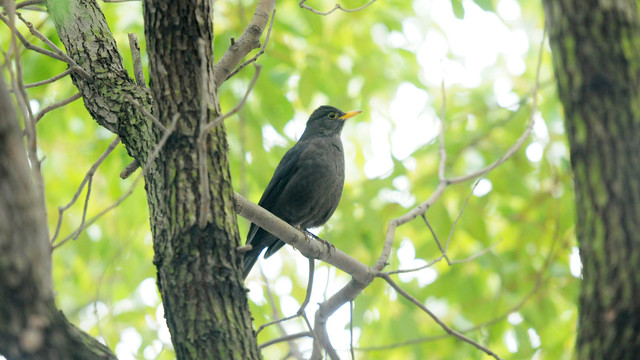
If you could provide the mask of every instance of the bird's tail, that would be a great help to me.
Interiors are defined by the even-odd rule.
[[[254,265],[257,261],[259,256],[263,249],[262,247],[259,247],[251,249],[244,254],[243,263],[243,279],[246,279],[250,271]]]

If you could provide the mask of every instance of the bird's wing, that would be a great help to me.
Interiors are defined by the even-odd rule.
[[[307,149],[308,145],[304,142],[298,142],[295,146],[288,150],[283,157],[277,167],[258,204],[259,205],[270,212],[282,192],[286,187],[288,183],[298,169],[298,160],[303,152]],[[259,228],[258,226],[252,223],[247,238],[247,244],[250,244]]]

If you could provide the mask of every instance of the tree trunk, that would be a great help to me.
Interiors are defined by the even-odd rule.
[[[579,321],[577,339],[577,359],[636,359],[640,353],[640,94],[640,26],[636,1],[630,0],[610,1],[544,0],[545,9],[560,99],[564,106],[575,184],[577,215],[577,234],[583,269],[583,279],[579,305]]]
[[[241,257],[235,249],[240,246],[227,153],[228,148],[224,126],[217,126],[207,137],[205,159],[209,186],[207,190],[211,200],[205,228],[198,227],[198,220],[202,215],[200,209],[204,196],[199,192],[200,180],[198,173],[198,138],[200,130],[202,91],[212,94],[206,98],[213,104],[213,109],[206,109],[206,122],[211,121],[218,114],[213,78],[211,0],[186,1],[150,0],[145,2],[144,12],[151,85],[159,118],[166,123],[176,115],[180,116],[177,128],[156,162],[157,167],[146,176],[155,252],[155,263],[158,269],[158,281],[170,330],[178,359],[260,359],[256,341],[252,330],[251,317],[241,274]],[[207,88],[201,89],[202,76],[206,76]],[[205,60],[199,54],[200,42],[204,48]],[[205,65],[204,75],[201,70],[202,61]]]
[[[117,133],[131,156],[148,168],[145,176],[159,287],[177,359],[258,359],[259,355],[241,275],[241,258],[235,250],[240,244],[233,199],[224,126],[219,126],[206,136],[204,156],[198,157],[198,141],[202,91],[212,95],[207,99],[215,108],[204,113],[207,122],[217,115],[217,104],[212,80],[208,81],[207,88],[201,89],[201,57],[198,52],[201,39],[204,46],[206,77],[213,79],[211,2],[206,0],[172,1],[144,1],[145,28],[150,68],[150,83],[156,105],[154,114],[167,128],[174,118],[178,124],[152,163],[145,165],[165,131],[132,104],[132,98],[150,113],[152,100],[147,89],[136,85],[124,69],[115,42],[95,0],[76,0],[60,1],[48,0],[47,4],[61,39],[71,57],[94,77],[90,81],[73,73],[72,78],[83,95],[86,107],[99,124]],[[204,195],[200,192],[199,159],[204,158],[210,200],[202,228],[198,224]]]

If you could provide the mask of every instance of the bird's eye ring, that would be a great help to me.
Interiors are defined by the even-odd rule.
[[[331,119],[335,119],[337,116],[338,115],[334,112],[332,112],[327,116]]]

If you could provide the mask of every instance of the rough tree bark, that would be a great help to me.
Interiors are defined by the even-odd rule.
[[[0,353],[10,360],[19,359],[39,360],[50,359],[116,359],[108,348],[75,327],[55,308],[51,274],[51,249],[49,241],[43,199],[36,189],[27,159],[17,116],[4,81],[0,76],[0,154],[0,305]]]
[[[258,359],[259,355],[240,271],[241,259],[234,250],[240,245],[233,200],[224,127],[218,125],[206,138],[206,172],[210,202],[205,226],[199,227],[201,194],[197,145],[201,107],[201,91],[216,95],[210,79],[207,89],[201,89],[201,61],[206,64],[206,77],[213,80],[213,64],[211,44],[213,37],[211,1],[202,0],[178,1],[150,1],[144,3],[145,28],[150,61],[150,82],[156,105],[154,113],[166,126],[177,117],[177,126],[155,160],[149,166],[145,176],[159,285],[177,359]],[[136,85],[123,68],[122,61],[102,13],[94,0],[47,0],[47,4],[61,39],[69,55],[93,76],[92,82],[73,74],[73,81],[82,93],[87,109],[98,123],[118,134],[130,155],[144,165],[164,132],[130,102],[132,98],[151,113],[152,99],[148,90]],[[214,97],[209,96],[214,106],[205,113],[207,121],[215,117],[218,112]],[[199,54],[200,40],[205,44],[205,60]]]
[[[640,246],[640,25],[636,0],[609,1],[545,0],[544,4],[560,98],[564,106],[575,184],[577,215],[577,234],[583,269],[583,279],[579,305],[579,319],[576,350],[578,359],[636,359],[640,353]]]
[[[154,237],[155,263],[158,269],[158,282],[177,357],[181,359],[258,359],[259,355],[240,269],[242,256],[235,249],[241,245],[234,208],[233,192],[227,155],[228,151],[224,126],[216,126],[206,140],[206,165],[209,187],[210,205],[206,227],[199,228],[200,208],[205,194],[199,194],[200,179],[197,175],[199,163],[197,144],[200,132],[202,91],[213,105],[205,116],[207,123],[219,115],[214,86],[212,50],[213,30],[211,0],[182,1],[160,0],[147,0],[144,8],[145,30],[149,57],[150,81],[158,117],[167,121],[177,115],[181,117],[175,133],[156,162],[157,167],[145,177]],[[199,43],[204,46],[204,60],[199,54]],[[203,75],[208,88],[201,89]],[[202,61],[206,69],[201,71]]]

